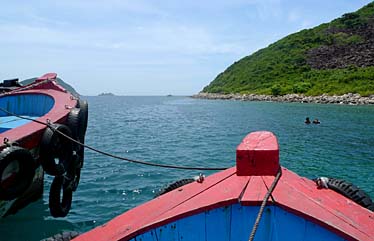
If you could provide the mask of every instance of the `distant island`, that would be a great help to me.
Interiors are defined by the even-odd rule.
[[[108,92],[103,92],[105,93],[101,93],[97,96],[116,96],[112,93]]]
[[[374,3],[370,3],[357,11],[352,13],[347,13],[329,23],[322,24],[314,28],[306,29],[288,36],[234,63],[221,73],[207,86],[203,89],[197,97],[206,97],[219,98],[225,95],[232,95],[247,96],[252,95],[281,96],[293,94],[301,96],[321,96],[325,94],[329,96],[341,96],[351,93],[372,98],[374,93]]]

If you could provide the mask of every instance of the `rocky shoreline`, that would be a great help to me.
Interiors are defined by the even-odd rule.
[[[201,92],[191,97],[193,98],[203,99],[224,100],[229,100],[252,101],[260,101],[283,102],[313,103],[332,104],[362,105],[374,105],[374,94],[367,97],[364,97],[358,94],[354,94],[350,93],[338,96],[336,95],[331,96],[326,94],[319,96],[308,96],[296,94],[289,94],[281,96],[262,95],[250,94],[228,94],[206,93]]]

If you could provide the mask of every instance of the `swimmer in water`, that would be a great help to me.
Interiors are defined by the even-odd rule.
[[[320,124],[320,121],[318,119],[314,119],[316,120],[313,120],[313,124]]]

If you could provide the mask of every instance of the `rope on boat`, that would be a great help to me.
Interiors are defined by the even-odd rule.
[[[269,198],[274,190],[279,180],[282,175],[282,171],[280,167],[279,170],[273,182],[265,196],[262,203],[258,214],[255,222],[252,229],[249,239],[249,241],[253,241],[254,238],[259,224],[265,207]]]
[[[49,120],[45,123],[34,119],[18,115],[2,108],[0,106],[0,110],[10,115],[15,116],[22,119],[30,120],[30,121],[44,125],[73,142],[86,148],[103,155],[111,157],[117,159],[133,163],[151,166],[158,167],[175,169],[188,170],[195,170],[216,171],[228,169],[228,167],[200,167],[180,166],[174,165],[160,164],[141,160],[137,160],[131,159],[128,158],[115,155],[108,152],[103,151],[80,142],[72,138],[58,130],[54,127],[53,123]]]

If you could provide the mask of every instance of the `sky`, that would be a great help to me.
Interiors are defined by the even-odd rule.
[[[82,95],[96,95],[103,92],[111,92],[117,95],[191,95],[199,92],[219,74],[236,61],[292,33],[330,21],[345,13],[355,11],[372,1],[365,0],[188,0],[160,0],[156,1],[146,0],[70,0],[56,1],[26,0],[12,1],[0,0],[1,5],[0,16],[0,80],[17,78],[21,80],[39,76],[49,72],[56,72],[58,76],[71,85]]]

